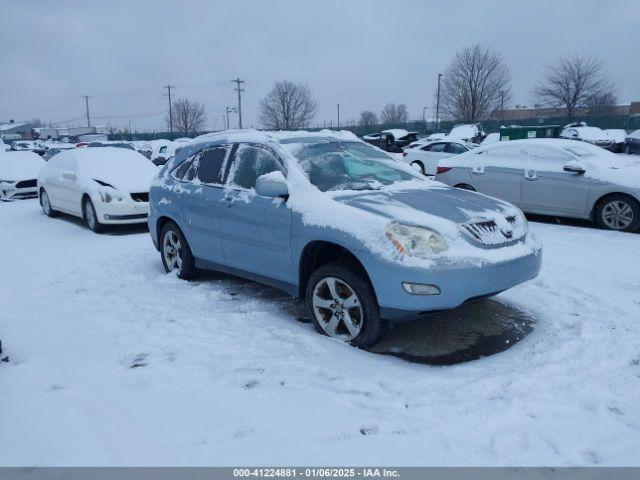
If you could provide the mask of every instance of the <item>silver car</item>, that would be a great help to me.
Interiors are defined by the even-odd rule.
[[[633,157],[620,156],[588,143],[557,139],[537,139],[502,142],[475,149],[466,153],[440,162],[435,179],[449,185],[476,191],[509,201],[529,213],[587,219],[594,221],[603,228],[628,231],[637,230],[640,226],[640,162],[628,159]]]

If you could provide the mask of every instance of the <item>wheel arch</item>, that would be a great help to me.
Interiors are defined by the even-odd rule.
[[[626,192],[618,191],[613,191],[602,195],[598,198],[593,203],[591,207],[590,217],[592,221],[596,221],[596,214],[599,207],[610,198],[614,196],[623,196],[629,198],[640,210],[640,200],[633,196],[633,195]]]
[[[370,285],[375,296],[375,291],[372,282],[366,269],[360,259],[348,248],[334,242],[323,240],[315,240],[306,244],[302,250],[299,259],[298,294],[300,298],[304,298],[308,281],[314,271],[321,266],[336,260],[342,260],[349,264],[357,270]]]

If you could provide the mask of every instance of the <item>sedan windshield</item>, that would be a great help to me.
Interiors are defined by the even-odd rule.
[[[411,180],[418,177],[398,167],[394,160],[382,152],[366,144],[358,142],[327,142],[307,145],[295,155],[311,183],[322,191],[351,190],[375,190],[395,182]]]

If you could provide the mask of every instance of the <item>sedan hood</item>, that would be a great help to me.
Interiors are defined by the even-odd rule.
[[[340,196],[335,196],[336,200],[353,207],[381,215],[392,220],[420,223],[420,219],[415,215],[416,211],[458,224],[464,223],[473,218],[493,217],[497,214],[512,214],[518,210],[509,203],[474,192],[445,186],[427,186],[429,187],[392,191],[377,191]]]

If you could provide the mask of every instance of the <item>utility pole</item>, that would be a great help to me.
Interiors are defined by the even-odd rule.
[[[173,127],[172,108],[171,93],[171,89],[175,89],[175,86],[171,85],[165,85],[163,88],[167,90],[168,93],[167,93],[169,105],[169,124],[170,132],[173,133]]]
[[[88,101],[89,97],[88,95],[84,95],[86,111],[87,125],[89,127],[91,126],[90,121],[89,105]]]
[[[422,117],[422,122],[425,123],[425,127],[426,129],[426,125],[425,112],[427,109],[426,105],[424,108],[423,106]]]
[[[226,118],[227,130],[230,129],[230,125],[229,114],[231,112],[238,112],[238,108],[236,107],[231,107],[227,106],[226,109]]]
[[[501,99],[501,122],[505,121],[504,120],[504,90],[502,90],[500,91]]]
[[[242,80],[238,77],[236,79],[231,81],[232,83],[236,83],[235,91],[236,89],[238,96],[238,106],[239,124],[239,128],[242,129],[243,128],[242,124],[241,103],[241,94],[244,90],[241,86],[241,85],[246,82]]]
[[[441,77],[444,75],[440,73],[438,75],[437,93],[436,114],[435,130],[438,131],[439,117],[440,97],[440,91]]]
[[[337,129],[340,130],[340,105],[338,102],[337,107]]]

